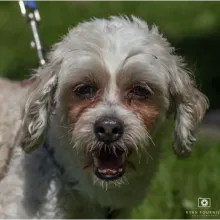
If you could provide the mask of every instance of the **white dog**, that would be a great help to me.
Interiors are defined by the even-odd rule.
[[[24,88],[16,88],[16,97],[8,99],[7,94],[4,95],[4,110],[16,105],[18,109],[3,119],[5,124],[11,118],[9,130],[13,130],[15,123],[19,124],[19,119],[22,110],[22,123],[18,133],[16,146],[12,152],[4,178],[0,181],[0,217],[5,218],[127,218],[132,209],[141,203],[146,196],[146,192],[153,174],[157,168],[160,149],[160,141],[164,139],[167,119],[169,115],[173,113],[175,120],[173,139],[173,145],[175,152],[179,155],[188,155],[191,151],[192,145],[195,140],[195,131],[202,119],[208,106],[208,100],[195,86],[194,81],[181,58],[174,54],[174,50],[154,25],[151,30],[144,21],[132,16],[131,19],[124,17],[112,17],[108,19],[95,19],[80,24],[74,28],[58,43],[53,48],[48,59],[48,63],[34,74],[33,83]],[[27,100],[24,108],[24,101],[27,94]]]

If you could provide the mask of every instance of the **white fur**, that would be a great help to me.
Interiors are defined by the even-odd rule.
[[[34,76],[35,80],[28,94],[28,99],[24,111],[23,126],[19,134],[18,143],[19,147],[14,149],[6,175],[0,183],[0,217],[7,218],[105,218],[106,207],[113,209],[122,209],[117,218],[127,217],[132,208],[140,204],[145,197],[152,176],[157,168],[161,143],[165,134],[167,114],[171,112],[175,114],[174,149],[178,154],[188,154],[195,139],[194,132],[202,119],[208,105],[206,97],[196,89],[194,82],[181,59],[174,54],[174,50],[167,41],[159,34],[158,29],[154,25],[151,30],[146,23],[132,15],[131,19],[124,17],[112,17],[108,19],[95,19],[80,24],[74,28],[57,44],[53,48],[50,54],[48,64],[38,70]],[[126,144],[131,144],[136,151],[132,154],[131,159],[136,167],[136,172],[126,172],[124,177],[117,182],[107,183],[96,180],[91,170],[86,171],[82,169],[85,165],[85,153],[98,145],[95,135],[92,133],[94,121],[105,115],[115,115],[124,122],[126,132],[122,140],[117,143],[126,148]],[[123,73],[122,82],[126,78],[132,77],[138,80],[147,81],[154,86],[159,93],[152,94],[152,100],[159,109],[159,115],[156,120],[152,131],[145,128],[140,116],[122,107],[119,95],[120,89],[117,85],[117,75]],[[85,76],[90,78],[92,74],[96,80],[100,77],[105,89],[99,103],[93,108],[87,110],[76,123],[74,129],[70,128],[62,103],[62,95],[68,87],[80,82]],[[42,145],[46,140],[48,144],[48,150]],[[31,154],[24,154],[22,148]],[[52,150],[53,154],[47,152]]]

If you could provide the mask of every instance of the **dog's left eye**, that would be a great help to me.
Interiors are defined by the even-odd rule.
[[[93,98],[91,97],[95,96],[96,93],[98,89],[94,86],[85,84],[78,86],[75,90],[76,95],[79,96],[86,98]]]
[[[151,93],[150,89],[145,86],[140,85],[136,85],[138,86],[134,86],[130,91],[129,94],[136,97],[140,98],[144,98],[150,94]]]

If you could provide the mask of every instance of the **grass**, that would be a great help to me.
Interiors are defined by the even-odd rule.
[[[150,25],[155,23],[159,26],[161,31],[169,38],[171,42],[176,44],[187,38],[206,36],[214,33],[220,26],[220,3],[216,2],[129,2],[57,2],[37,2],[42,20],[39,28],[40,34],[43,44],[49,47],[54,43],[58,41],[62,35],[66,34],[67,30],[81,21],[95,17],[107,17],[111,15],[128,14],[133,14],[146,20]],[[0,72],[6,75],[16,68],[11,65],[13,62],[19,66],[23,65],[29,68],[37,67],[35,51],[29,48],[30,39],[32,39],[28,25],[21,16],[20,10],[17,2],[0,2],[0,34],[1,32],[0,49],[1,56],[0,63]],[[23,77],[24,73],[10,75],[10,77],[19,78]]]
[[[200,137],[190,158],[181,160],[175,157],[171,149],[171,140],[166,140],[164,144],[164,151],[161,157],[161,161],[159,169],[150,187],[148,194],[144,203],[134,211],[132,217],[135,218],[157,218],[164,219],[205,218],[213,218],[220,219],[220,213],[215,216],[204,216],[202,215],[198,216],[187,214],[187,211],[198,211],[207,210],[207,208],[198,208],[198,197],[211,198],[212,205],[210,210],[216,210],[220,211],[220,204],[219,200],[220,190],[219,183],[220,179],[219,174],[220,161],[218,159],[220,152],[220,139],[210,141],[208,138]]]
[[[79,22],[94,17],[106,17],[110,15],[127,14],[133,14],[141,17],[147,21],[150,25],[155,23],[160,29],[176,47],[178,52],[185,56],[191,67],[199,78],[202,90],[209,96],[212,108],[218,106],[220,89],[219,85],[220,81],[219,72],[219,57],[220,43],[219,39],[220,27],[220,2],[214,2],[119,2],[82,2],[37,2],[42,19],[39,29],[42,42],[48,48],[65,34],[69,28],[75,25]],[[192,157],[184,160],[177,159],[172,152],[171,147],[171,140],[167,139],[164,143],[164,151],[161,156],[161,163],[149,190],[146,201],[139,207],[133,211],[131,218],[220,218],[220,214],[216,216],[193,216],[187,213],[187,211],[198,211],[203,209],[197,207],[197,201],[198,197],[211,198],[212,205],[211,209],[220,211],[220,200],[219,202],[220,189],[219,185],[220,179],[219,171],[220,165],[220,140],[210,139],[206,137],[200,137],[197,143],[194,151]],[[31,69],[37,67],[36,52],[29,47],[30,39],[32,39],[28,25],[21,16],[19,7],[17,2],[0,2],[0,76],[5,76],[14,79],[21,79],[29,75]]]

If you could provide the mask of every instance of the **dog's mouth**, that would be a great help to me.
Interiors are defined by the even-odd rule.
[[[115,180],[123,176],[123,175],[125,171],[125,152],[121,150],[117,149],[103,149],[103,148],[99,151],[93,151],[92,155],[93,161],[93,166],[94,174],[99,178],[103,180],[109,181],[110,180]]]

